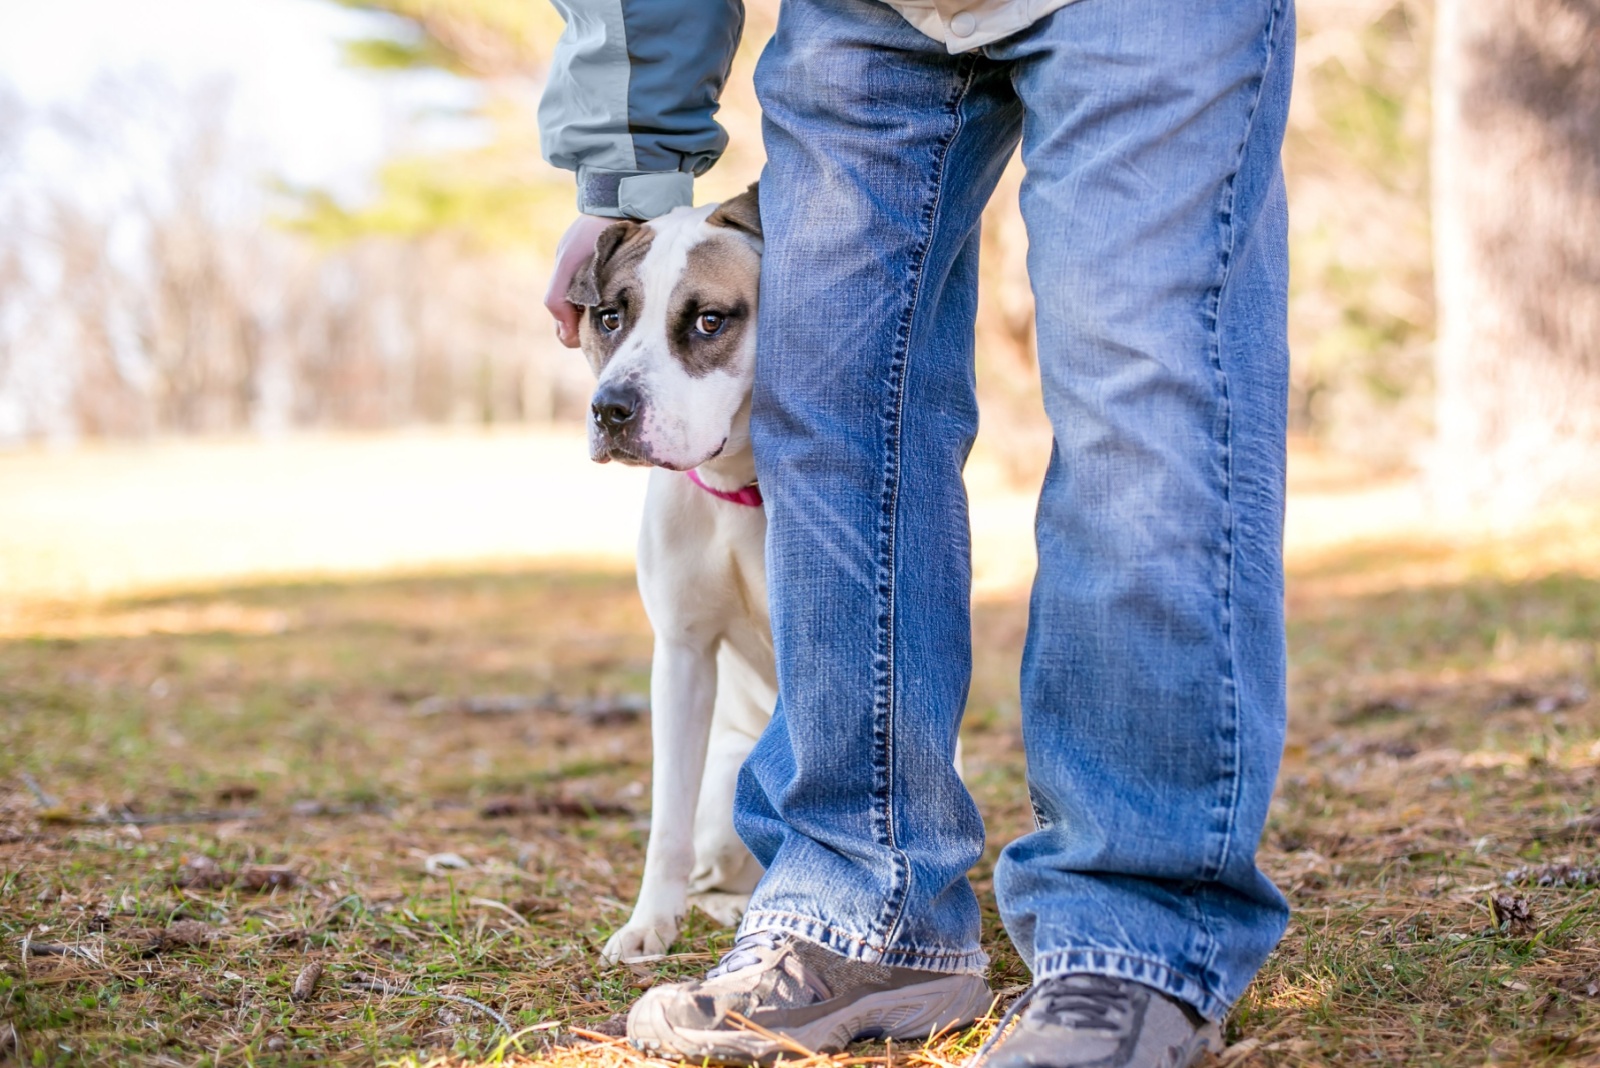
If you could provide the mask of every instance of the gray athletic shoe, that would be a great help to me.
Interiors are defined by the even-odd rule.
[[[1132,981],[1087,974],[1072,974],[1036,983],[1010,1008],[991,1038],[969,1063],[982,1068],[1188,1068],[1207,1050],[1218,1052],[1223,1048],[1220,1027],[1203,1020],[1193,1009],[1150,987]]]
[[[805,1052],[835,1052],[857,1039],[891,1037],[897,1039],[919,1038],[969,1024],[987,1011],[993,998],[984,980],[977,976],[888,967],[851,960],[803,940],[774,932],[756,932],[742,937],[705,979],[651,988],[637,1001],[628,1015],[627,1036],[640,1051],[698,1061],[747,1064],[802,1057]]]

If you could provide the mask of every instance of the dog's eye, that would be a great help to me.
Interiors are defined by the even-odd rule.
[[[714,336],[722,330],[726,322],[726,317],[720,313],[710,312],[705,312],[700,314],[696,322],[697,331],[706,336]]]
[[[613,333],[620,329],[622,322],[621,314],[617,309],[608,309],[597,311],[597,319],[602,330],[606,333]]]

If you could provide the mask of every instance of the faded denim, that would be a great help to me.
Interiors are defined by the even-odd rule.
[[[1083,971],[1144,981],[1220,1018],[1261,965],[1286,926],[1286,901],[1254,863],[1282,748],[1286,696],[1281,553],[1287,389],[1287,219],[1279,159],[1292,71],[1293,0],[1081,0],[978,52],[952,56],[873,0],[788,0],[757,73],[769,160],[760,189],[766,238],[753,432],[769,519],[768,566],[781,695],[775,717],[742,771],[734,820],[766,869],[743,929],[791,931],[853,957],[933,970],[982,970],[978,903],[965,875],[983,851],[983,823],[951,763],[970,678],[970,535],[962,470],[978,426],[973,359],[979,215],[1019,137],[1045,405],[1057,438],[1037,515],[1039,558],[1021,680],[1023,730],[1037,829],[1003,850],[995,888],[1007,930],[1038,978]]]

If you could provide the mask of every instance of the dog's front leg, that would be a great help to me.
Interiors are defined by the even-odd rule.
[[[653,655],[651,685],[652,768],[652,808],[643,879],[638,900],[628,924],[612,936],[601,954],[608,963],[646,959],[664,954],[677,936],[678,926],[687,909],[687,886],[694,864],[694,821],[705,763],[717,681],[714,648],[708,644],[658,635]]]

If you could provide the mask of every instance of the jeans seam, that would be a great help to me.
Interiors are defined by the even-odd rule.
[[[976,75],[977,62],[962,58],[967,69],[945,107],[952,120],[948,133],[936,144],[931,179],[931,193],[923,209],[923,240],[914,253],[911,269],[910,299],[897,327],[895,352],[891,360],[882,491],[880,495],[880,609],[879,640],[884,650],[876,684],[880,695],[877,721],[882,733],[880,752],[882,779],[879,792],[884,802],[882,837],[895,863],[893,882],[879,922],[886,950],[903,921],[910,876],[909,866],[897,842],[895,823],[894,735],[896,704],[895,656],[897,525],[905,382],[908,369],[913,325],[920,308],[928,258],[934,244],[950,147],[963,129],[962,108]]]
[[[1218,427],[1225,524],[1221,624],[1227,660],[1224,680],[1230,763],[1225,787],[1223,839],[1215,861],[1204,874],[1207,881],[1218,881],[1227,868],[1235,835],[1241,786],[1242,746],[1237,678],[1237,659],[1232,621],[1232,598],[1236,577],[1234,538],[1232,426],[1231,398],[1228,377],[1222,365],[1220,346],[1220,306],[1223,293],[1231,277],[1237,230],[1233,223],[1238,179],[1264,93],[1267,73],[1275,56],[1274,42],[1284,0],[1272,0],[1262,38],[1263,62],[1256,83],[1235,163],[1228,177],[1218,220],[1222,231],[1220,277],[1209,298],[1211,324],[1210,355],[1221,396]],[[1203,964],[1204,973],[1211,977],[1221,946],[1202,907],[1197,911],[1208,945]]]

